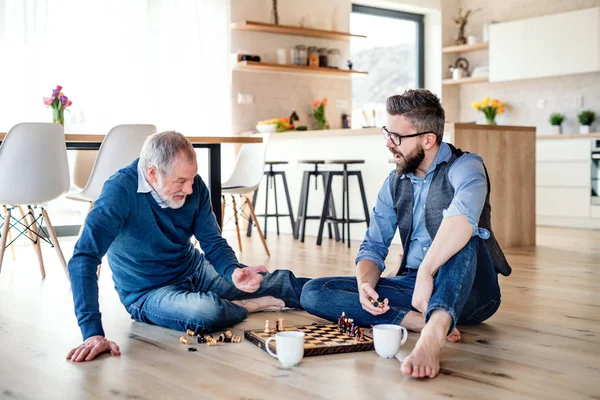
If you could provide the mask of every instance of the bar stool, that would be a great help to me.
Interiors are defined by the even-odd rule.
[[[325,171],[319,170],[319,165],[325,164],[325,160],[298,160],[298,164],[309,164],[314,166],[313,170],[306,170],[303,174],[298,212],[298,217],[295,225],[294,238],[304,242],[305,236],[306,220],[316,219],[320,219],[322,216],[311,216],[307,215],[310,180],[311,176],[315,178],[315,189],[317,189],[318,177],[321,177],[323,181],[323,186],[325,187],[329,171]],[[336,218],[335,204],[334,204],[331,191],[328,193],[332,200],[328,202],[328,212],[327,217]],[[334,223],[334,229],[336,242],[340,240],[339,229],[337,223]],[[328,222],[328,231],[330,240],[333,236],[331,226],[331,222]]]
[[[269,167],[269,169],[264,171],[264,175],[266,176],[265,191],[265,209],[264,214],[256,214],[256,217],[264,216],[264,237],[267,238],[267,221],[270,216],[276,218],[277,234],[280,235],[279,218],[289,216],[293,232],[295,229],[295,223],[285,171],[273,171],[273,165],[284,165],[289,163],[286,161],[264,161]],[[280,175],[282,179],[288,208],[288,214],[279,214],[278,207],[278,202],[276,176]],[[275,214],[268,214],[268,207],[269,191],[272,187],[274,194],[275,210]],[[259,188],[254,191],[252,206],[255,207],[257,201]],[[250,237],[252,230],[252,219],[250,219],[250,223],[247,230],[247,236]],[[271,187],[269,187],[269,182],[271,183]]]
[[[342,243],[345,240],[344,229],[347,229],[347,238],[348,248],[350,248],[350,224],[366,222],[368,228],[370,221],[369,213],[361,170],[348,170],[348,165],[364,164],[364,160],[330,160],[325,162],[326,164],[343,165],[343,171],[328,171],[328,173],[325,190],[325,199],[322,212],[317,239],[317,245],[321,245],[323,230],[325,222],[336,222],[342,224]],[[356,176],[358,181],[361,196],[365,219],[356,219],[350,218],[349,185],[349,176]],[[339,176],[343,177],[343,190],[342,213],[342,218],[330,217],[327,211],[331,205],[329,203],[332,196],[331,190],[332,182],[334,176]]]

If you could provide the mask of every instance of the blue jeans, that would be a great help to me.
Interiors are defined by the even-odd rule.
[[[229,327],[246,319],[248,315],[246,308],[233,303],[232,300],[241,300],[267,296],[272,296],[285,302],[286,307],[295,308],[301,308],[300,297],[304,284],[310,280],[306,278],[296,278],[292,272],[287,270],[278,270],[265,274],[260,287],[255,293],[249,293],[241,291],[218,274],[214,268],[208,261],[204,260],[193,273],[183,279],[181,283],[158,288],[145,294],[134,303],[125,307],[133,319],[138,321],[167,327],[175,330],[184,331],[191,329],[197,332],[209,333]]]
[[[427,322],[433,311],[439,308],[449,313],[453,321],[449,333],[458,324],[478,324],[491,317],[500,306],[500,290],[497,276],[488,252],[480,238],[474,236],[464,248],[447,261],[438,271],[434,279],[434,286],[425,317]],[[357,281],[355,277],[333,277],[314,279],[305,285],[301,299],[302,307],[310,313],[331,321],[336,321],[343,312],[361,326],[367,326],[379,324],[399,324],[409,311],[417,311],[411,304],[418,270],[407,269],[402,275],[380,279],[375,289],[382,300],[388,297],[390,310],[383,315],[375,316],[363,310],[359,300]]]

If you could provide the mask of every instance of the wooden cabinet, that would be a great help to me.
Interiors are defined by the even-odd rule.
[[[535,18],[490,25],[490,81],[494,82],[582,73],[600,71],[600,7],[597,7]]]

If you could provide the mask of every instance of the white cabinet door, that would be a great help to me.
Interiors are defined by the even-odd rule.
[[[536,187],[536,214],[548,216],[563,217],[590,217],[591,210],[590,199],[590,190],[582,188],[562,188]]]
[[[498,24],[492,24],[490,27],[490,40],[489,57],[490,73],[489,78],[490,82],[505,81],[523,79],[525,75],[523,70],[525,57],[525,20],[516,21]]]
[[[554,162],[573,161],[586,162],[591,163],[590,154],[592,142],[590,139],[582,138],[575,139],[536,139],[536,162],[545,161]]]
[[[536,186],[541,187],[565,187],[563,188],[575,187],[584,188],[591,191],[591,165],[590,161],[572,162],[561,162],[544,161],[536,163]]]
[[[493,82],[600,71],[600,7],[597,7],[529,19],[490,25],[490,81]]]
[[[525,20],[525,46],[527,50],[526,67],[528,77],[543,77],[599,71],[599,38],[600,8],[594,8],[552,15]]]

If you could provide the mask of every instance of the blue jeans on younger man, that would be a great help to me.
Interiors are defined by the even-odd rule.
[[[248,317],[248,312],[244,307],[234,304],[232,300],[241,300],[267,296],[272,296],[285,302],[286,307],[295,308],[301,308],[300,299],[303,286],[311,279],[305,278],[297,278],[290,270],[278,270],[265,274],[259,289],[253,293],[244,292],[238,289],[219,275],[211,264],[205,258],[195,271],[179,283],[151,290],[126,308],[132,318],[138,321],[167,327],[176,330],[183,331],[190,329],[199,332],[211,332],[229,327],[244,320]]]
[[[433,310],[440,309],[446,311],[451,315],[453,322],[449,332],[458,324],[478,324],[491,317],[500,306],[500,290],[497,276],[488,252],[481,238],[476,236],[471,238],[467,245],[451,258],[438,271],[434,279],[434,289],[428,305],[426,317],[427,322]],[[331,321],[336,321],[343,312],[361,326],[367,326],[379,324],[399,324],[409,311],[418,311],[411,305],[417,274],[417,269],[407,269],[402,275],[380,279],[375,289],[381,300],[388,298],[390,310],[383,315],[375,316],[363,310],[359,300],[357,281],[355,277],[334,277],[314,279],[305,285],[301,299],[302,307],[310,313]]]

